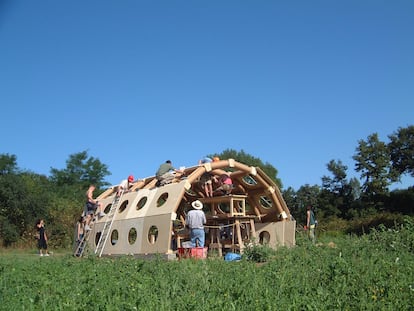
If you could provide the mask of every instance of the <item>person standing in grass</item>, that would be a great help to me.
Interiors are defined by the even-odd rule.
[[[309,237],[313,244],[314,243],[316,242],[316,237],[315,233],[316,221],[314,211],[311,205],[308,205],[307,208],[307,223],[305,227],[305,230],[309,230],[308,237],[309,235]]]
[[[203,209],[203,205],[201,201],[197,200],[192,203],[193,209],[188,212],[186,218],[186,226],[190,231],[190,235],[192,247],[204,247],[205,241],[205,236],[204,227],[206,220],[205,214],[202,209]]]
[[[48,247],[47,243],[48,239],[45,230],[44,225],[44,221],[43,219],[39,219],[36,224],[36,228],[38,232],[38,243],[39,255],[42,256],[49,256]]]

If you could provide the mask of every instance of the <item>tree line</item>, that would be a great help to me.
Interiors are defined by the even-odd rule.
[[[409,215],[414,215],[414,186],[399,190],[389,191],[391,184],[399,181],[404,174],[414,177],[414,125],[396,129],[396,131],[388,136],[389,142],[380,141],[377,133],[369,135],[367,139],[358,141],[353,158],[355,162],[355,171],[361,174],[361,179],[347,177],[348,167],[343,164],[341,160],[332,160],[326,165],[329,175],[321,177],[321,185],[303,185],[297,191],[291,187],[284,189],[276,168],[271,164],[244,152],[228,149],[213,155],[224,159],[233,158],[248,165],[260,167],[280,188],[293,217],[302,225],[305,221],[305,210],[307,205],[312,205],[317,211],[318,218],[326,221],[351,220],[362,216],[375,214],[379,212],[388,212]],[[108,167],[97,158],[89,155],[86,150],[69,156],[64,169],[51,168],[49,176],[41,175],[18,167],[16,154],[0,154],[0,241],[3,246],[26,246],[33,243],[33,227],[37,218],[44,218],[51,233],[53,246],[68,247],[73,243],[73,227],[83,208],[85,191],[91,183],[96,185],[98,195],[109,185],[104,179],[111,174]]]

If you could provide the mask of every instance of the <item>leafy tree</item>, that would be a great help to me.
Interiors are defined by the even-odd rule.
[[[402,174],[409,174],[414,178],[414,126],[411,125],[405,128],[400,128],[395,132],[391,135],[389,135],[390,143],[388,144],[388,148],[390,153],[392,168],[392,174],[393,180],[399,180]]]
[[[282,191],[282,195],[290,211],[291,214],[295,219],[299,213],[298,206],[296,203],[296,194],[295,190],[291,187],[286,188],[288,189]]]
[[[349,181],[347,179],[347,166],[343,165],[340,160],[336,161],[332,160],[326,165],[328,169],[334,177],[324,176],[322,178],[322,191],[320,197],[320,207],[323,209],[325,216],[344,216],[353,203],[354,200],[359,196],[358,192],[359,182],[354,178]]]
[[[278,172],[277,169],[267,162],[263,164],[262,160],[246,153],[242,150],[238,152],[238,151],[231,149],[226,149],[220,154],[209,155],[212,157],[217,156],[221,159],[234,159],[239,162],[243,163],[250,166],[259,167],[274,181],[279,188],[282,188],[282,184],[281,180],[277,176]]]
[[[333,177],[325,176],[322,177],[322,187],[332,193],[339,195],[343,192],[344,188],[347,184],[347,179],[346,181],[347,173],[346,175],[347,166],[343,165],[340,160],[336,161],[332,160],[327,164],[327,169],[332,173]]]
[[[4,154],[0,154],[0,175],[2,175],[16,173],[18,169],[17,164],[17,157],[14,155]]]
[[[299,223],[306,223],[306,207],[309,205],[313,206],[315,210],[319,208],[319,198],[321,190],[318,185],[312,185],[306,184],[300,187],[296,193],[295,204],[294,208],[293,208],[296,212],[295,217]]]
[[[366,141],[360,140],[356,149],[356,154],[352,157],[356,161],[355,168],[356,172],[361,172],[361,176],[364,180],[363,185],[363,192],[370,197],[377,195],[382,195],[388,193],[389,180],[390,176],[390,158],[387,146],[384,142],[380,141],[376,132],[375,134],[370,135]]]
[[[61,193],[71,193],[71,195],[79,195],[79,193],[86,190],[90,184],[94,184],[99,189],[110,184],[104,181],[106,176],[110,175],[107,165],[103,164],[99,159],[89,156],[87,151],[83,151],[78,153],[72,154],[66,162],[66,168],[60,170],[55,168],[51,168],[51,174],[50,179],[56,186]]]
[[[3,238],[3,243],[7,246],[15,242],[15,237],[22,237],[32,230],[36,218],[43,218],[47,219],[50,202],[49,198],[51,193],[48,186],[49,182],[46,177],[28,172],[16,174],[0,175],[0,217],[2,220],[2,227],[0,228]]]

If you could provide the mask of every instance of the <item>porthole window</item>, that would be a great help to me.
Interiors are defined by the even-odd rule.
[[[139,201],[136,206],[136,209],[139,210],[143,208],[147,202],[148,198],[149,197],[146,196],[142,197]]]
[[[107,215],[108,214],[112,206],[112,203],[110,203],[105,207],[104,211]]]
[[[122,202],[121,206],[119,208],[119,213],[121,213],[126,209],[128,204],[128,200],[124,200],[126,201]]]
[[[254,177],[250,175],[246,175],[248,176],[244,176],[242,179],[244,183],[250,186],[254,186],[258,184]]]
[[[259,237],[259,243],[262,244],[269,244],[270,240],[270,236],[269,232],[265,231],[261,231],[263,232],[260,232]]]
[[[137,236],[137,230],[135,228],[131,228],[129,231],[128,236],[128,241],[130,245],[134,244],[136,242]]]
[[[97,246],[102,233],[101,232],[97,232],[95,236],[95,240],[94,243],[95,241],[95,246]]]
[[[164,194],[163,192],[162,196],[161,194],[157,201],[157,207],[160,207],[165,204],[168,198],[168,193],[165,192]]]
[[[150,244],[155,244],[157,240],[158,236],[158,229],[155,225],[151,226],[148,232],[148,240]]]
[[[113,230],[111,234],[111,243],[112,245],[116,245],[118,241],[118,232],[117,230]]]
[[[270,209],[272,206],[272,202],[269,198],[265,196],[261,196],[260,199],[260,204],[263,208],[268,209]]]
[[[227,203],[219,203],[217,206],[218,210],[222,213],[230,213],[230,205]]]

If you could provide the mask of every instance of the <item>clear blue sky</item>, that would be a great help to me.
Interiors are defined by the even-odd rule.
[[[192,166],[204,155],[229,149],[242,150],[271,164],[278,170],[284,189],[290,186],[296,189],[305,184],[320,185],[322,175],[330,175],[325,166],[331,159],[340,160],[348,167],[349,178],[355,176],[353,156],[359,140],[375,132],[384,141],[400,127],[414,124],[414,1],[349,0],[343,1],[214,1],[70,0],[66,1],[0,0],[0,76],[1,134],[0,153],[16,154],[19,168],[48,175],[51,167],[61,169],[65,167],[69,155],[85,150],[108,166],[112,174],[107,181],[114,185],[131,173],[137,178],[152,176],[160,164],[170,158],[175,166]],[[398,188],[406,187],[414,183],[412,178],[405,178]]]

